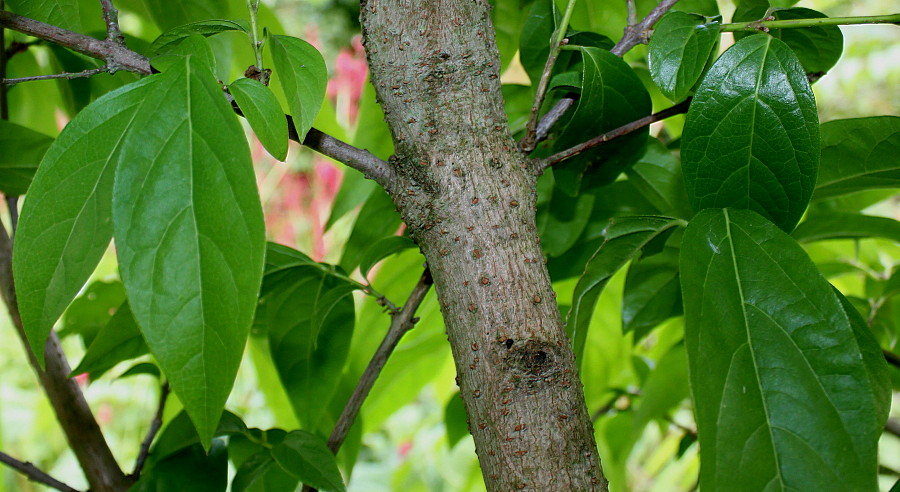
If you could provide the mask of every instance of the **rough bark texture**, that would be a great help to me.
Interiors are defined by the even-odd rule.
[[[393,135],[396,154],[391,160],[398,174],[389,190],[428,262],[440,301],[458,373],[458,380],[488,490],[607,490],[573,355],[561,321],[535,228],[535,177],[516,149],[504,111],[499,79],[499,62],[490,19],[490,5],[482,0],[362,0],[361,18],[371,77]]]

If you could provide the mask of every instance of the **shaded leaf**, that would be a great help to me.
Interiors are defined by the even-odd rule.
[[[240,464],[232,482],[231,491],[236,492],[294,492],[300,480],[292,476],[277,463],[269,450],[265,449],[253,455]],[[229,452],[232,450],[229,445]]]
[[[553,1],[540,0],[534,2],[528,12],[527,18],[522,26],[519,41],[519,47],[520,61],[527,74],[532,82],[532,90],[536,87],[549,55],[551,38],[556,28],[560,15]]]
[[[557,257],[562,255],[572,247],[578,239],[591,217],[594,201],[594,195],[587,193],[582,193],[573,198],[565,193],[555,185],[549,203],[546,207],[540,207],[537,217],[537,225],[543,251],[550,257]]]
[[[526,8],[530,0],[492,0],[493,8],[491,12],[492,21],[495,31],[496,44],[500,55],[500,72],[502,73],[510,63],[518,49],[521,31],[521,27],[529,12]]]
[[[131,313],[129,306],[125,303],[118,308],[107,324],[99,332],[91,344],[77,367],[72,371],[71,375],[88,373],[92,381],[96,380],[118,363],[136,358],[149,352],[139,329]]]
[[[740,485],[740,490],[831,490],[839,483],[842,490],[875,490],[876,484],[878,427],[874,390],[865,366],[864,357],[846,313],[831,288],[802,249],[792,238],[756,213],[744,210],[720,209],[700,212],[684,232],[680,264],[686,320],[685,335],[701,452],[700,488],[715,490]]]
[[[843,36],[839,26],[813,26],[801,28],[770,29],[767,34],[785,42],[794,51],[806,73],[822,75],[833,67],[841,56],[843,48]],[[795,8],[776,9],[769,14],[777,20],[786,20],[820,18],[827,18],[825,14],[811,9]],[[761,6],[744,11],[735,11],[735,22],[746,21],[755,21],[765,17],[769,5]],[[749,32],[735,32],[734,36],[737,41],[754,33]]]
[[[249,32],[249,26],[247,22],[243,20],[204,20],[190,23],[168,30],[156,38],[151,45],[150,49],[153,53],[160,54],[164,54],[169,52],[185,39],[193,35],[200,35],[204,37],[209,37],[223,32],[232,31]]]
[[[158,492],[162,491],[183,492],[225,492],[227,485],[228,468],[226,447],[221,440],[216,440],[211,443],[208,453],[199,445],[195,445],[183,450],[156,463],[142,474],[140,478],[128,491],[134,492]]]
[[[668,248],[662,253],[633,261],[629,267],[624,286],[622,306],[622,326],[625,333],[633,331],[635,344],[641,340],[654,328],[664,321],[682,313],[681,293],[678,272],[678,249]]]
[[[651,138],[648,142],[644,153],[637,163],[626,170],[629,182],[662,214],[688,219],[693,215],[685,189],[680,160],[672,151],[665,148],[659,140]]]
[[[272,92],[263,84],[253,79],[247,78],[241,78],[229,84],[229,90],[261,143],[271,155],[280,161],[284,161],[288,151],[288,134],[287,123],[280,105]]]
[[[173,68],[176,70],[185,63],[182,58],[188,56],[193,56],[193,64],[203,64],[212,72],[216,72],[216,57],[214,52],[207,39],[200,35],[195,34],[188,37],[173,47],[163,55],[151,59],[151,65],[157,70],[161,72],[166,72]]]
[[[312,125],[324,101],[327,79],[327,72],[324,60],[318,50],[305,41],[289,36],[274,35],[269,37],[275,72],[279,79],[301,142]]]
[[[806,208],[815,185],[819,152],[818,121],[813,93],[796,57],[784,43],[768,36],[751,36],[736,43],[717,60],[696,92],[686,119],[681,146],[682,164],[687,193],[695,210],[720,207],[731,207],[755,210],[789,232],[797,223]]]
[[[713,50],[717,45],[719,36],[718,22],[708,22],[704,16],[674,11],[668,13],[654,26],[653,35],[650,40],[648,60],[651,76],[664,95],[675,102],[682,102],[690,93],[703,74]]]
[[[21,195],[25,194],[44,155],[54,139],[43,134],[5,120],[0,120],[0,164],[0,191],[6,195]]]
[[[228,15],[228,3],[220,0],[143,0],[147,11],[161,31],[167,32],[177,27],[200,21],[218,19],[227,19]]]
[[[272,453],[276,461],[283,469],[306,485],[316,488],[324,492],[331,491],[342,491],[346,490],[334,457],[321,438],[303,431],[293,431],[288,433],[283,442],[273,448]]]
[[[819,214],[812,214],[793,231],[792,236],[800,243],[833,239],[879,237],[900,243],[900,222],[889,218],[863,215],[852,213],[823,213]]]
[[[137,375],[149,375],[158,378],[162,377],[157,365],[147,362],[141,362],[128,369],[119,376],[119,379]]]
[[[153,76],[107,94],[83,110],[67,126],[46,152],[24,203],[14,243],[13,268],[20,313],[29,342],[39,361],[43,363],[44,345],[53,325],[90,276],[106,249],[112,236],[111,205],[114,172],[122,150],[122,144],[137,115],[142,112],[152,88]]]
[[[200,438],[195,427],[187,413],[182,411],[171,420],[166,425],[155,442],[150,455],[153,462],[157,462],[195,444],[200,443]],[[236,435],[241,435],[249,432],[246,426],[238,416],[226,410],[222,414],[214,433],[215,436]]]
[[[79,0],[5,0],[10,10],[17,14],[65,29],[78,32],[83,32],[80,16]]]
[[[446,405],[444,412],[444,423],[446,430],[448,444],[451,449],[461,440],[469,435],[467,421],[467,417],[463,400],[458,393],[454,393]]]
[[[363,254],[372,244],[381,239],[392,236],[396,233],[402,222],[400,215],[396,210],[396,206],[386,192],[380,188],[374,188],[365,202],[357,218],[350,236],[347,241],[340,262],[340,267],[347,271],[352,271],[359,265]]]
[[[248,148],[243,132],[209,68],[189,57],[166,73],[154,76],[153,93],[146,98],[147,110],[138,115],[124,146],[113,193],[113,215],[120,270],[132,311],[149,347],[199,431],[203,445],[208,446],[230,390],[241,359],[255,309],[263,268],[265,242],[263,218]]]
[[[67,309],[62,318],[59,333],[60,337],[65,337],[75,334],[80,335],[85,347],[91,344],[101,329],[105,327],[115,312],[126,300],[125,289],[120,281],[94,281],[86,287]]]
[[[679,344],[667,352],[657,363],[655,367],[641,386],[641,396],[634,411],[633,428],[637,438],[642,433],[645,426],[653,420],[664,418],[684,400],[689,397],[687,355],[684,346]]]
[[[408,237],[404,236],[391,236],[379,240],[370,246],[363,255],[360,261],[360,272],[363,277],[367,278],[369,272],[374,265],[389,256],[407,249],[417,248],[416,244]]]
[[[830,121],[821,125],[821,163],[814,198],[819,199],[847,194],[874,188],[900,188],[900,162],[897,158],[900,153],[900,116],[877,116],[875,117],[846,119]]]

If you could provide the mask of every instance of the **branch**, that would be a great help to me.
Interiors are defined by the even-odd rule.
[[[125,40],[118,24],[118,11],[113,5],[111,0],[100,0],[104,21],[107,27],[107,40],[118,44],[125,47]]]
[[[883,349],[882,351],[888,364],[900,369],[900,356],[888,350]]]
[[[885,426],[885,431],[895,436],[896,437],[900,438],[900,420],[896,419],[887,419]]]
[[[134,469],[131,475],[132,478],[137,479],[140,475],[147,459],[149,455],[150,448],[154,440],[162,425],[163,414],[168,396],[170,392],[170,387],[167,381],[161,386],[158,407],[146,436],[141,445],[139,454],[136,460]]]
[[[149,61],[146,57],[128,49],[114,40],[100,40],[8,12],[0,9],[0,26],[36,37],[76,51],[91,57],[104,60],[109,67],[110,72],[125,70],[146,75],[152,73]]]
[[[359,413],[361,407],[388,359],[404,334],[413,328],[418,319],[413,316],[432,285],[432,280],[430,272],[426,270],[410,294],[405,304],[399,312],[393,315],[390,328],[369,363],[347,403],[336,424],[328,440],[328,446],[331,451],[336,454]]]
[[[22,462],[0,451],[0,461],[10,467],[16,470],[27,477],[31,481],[43,484],[47,486],[63,492],[80,492],[73,488],[49,475],[28,462]]]
[[[110,72],[110,66],[106,65],[102,67],[94,69],[89,69],[79,72],[66,72],[55,74],[24,77],[16,78],[3,78],[0,82],[4,85],[14,85],[18,83],[43,80],[60,79],[72,79],[88,77],[101,73],[105,73]]]
[[[635,121],[629,123],[582,143],[552,155],[546,158],[535,161],[538,172],[543,172],[546,168],[582,153],[592,148],[596,147],[640,129],[653,123],[675,115],[687,112],[690,104],[691,98],[688,99],[674,106]]]
[[[640,23],[626,27],[624,31],[624,35],[614,47],[610,51],[614,54],[621,57],[623,55],[636,45],[646,43],[653,26],[667,11],[671,9],[678,0],[662,0]]]
[[[761,30],[767,32],[771,29],[797,28],[823,26],[852,25],[877,24],[895,24],[900,23],[900,14],[889,14],[891,15],[844,17],[817,18],[778,20],[763,20],[741,23],[736,23],[724,24],[720,26],[720,32],[753,31]]]

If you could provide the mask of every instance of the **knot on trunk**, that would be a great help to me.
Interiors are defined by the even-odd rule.
[[[507,339],[505,344],[506,352],[503,356],[503,362],[511,371],[511,380],[516,387],[525,389],[529,392],[535,392],[544,384],[552,384],[563,373],[559,363],[560,359],[559,348],[556,344],[538,340],[530,340],[515,341],[511,339]]]

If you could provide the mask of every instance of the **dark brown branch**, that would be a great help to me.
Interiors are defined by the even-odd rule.
[[[592,148],[596,147],[640,129],[653,123],[678,114],[684,113],[688,110],[691,99],[689,98],[683,102],[659,112],[629,123],[577,145],[543,159],[536,161],[536,170],[540,172],[553,165],[582,153]]]
[[[328,446],[331,451],[336,454],[355,420],[363,403],[373,386],[389,357],[405,333],[413,328],[418,319],[413,316],[424,299],[432,284],[430,272],[426,269],[398,314],[393,314],[390,328],[369,363],[347,403],[334,428],[328,440]]]
[[[883,349],[883,354],[887,362],[891,365],[899,369],[900,369],[900,356],[890,351]]]
[[[566,44],[567,40],[563,39],[558,44],[551,47],[550,52],[537,87],[534,100],[531,108],[529,120],[526,125],[526,133],[520,144],[520,149],[527,154],[533,151],[538,141],[536,129],[539,123],[539,113],[544,101],[552,72],[554,66],[560,52],[560,47]]]
[[[56,479],[28,462],[22,462],[0,451],[0,461],[24,475],[31,481],[43,484],[47,486],[63,492],[79,492],[79,491]]]
[[[107,40],[114,42],[122,46],[125,46],[125,40],[118,24],[118,11],[113,5],[111,0],[100,0],[104,21],[107,27]]]
[[[161,428],[162,424],[163,415],[167,399],[170,392],[170,387],[167,381],[160,387],[160,396],[158,406],[155,414],[152,420],[147,434],[141,445],[139,454],[136,460],[134,469],[131,476],[135,480],[139,478],[150,452],[150,448],[156,436]]]
[[[609,51],[618,56],[622,56],[637,44],[643,44],[648,42],[652,28],[659,19],[667,12],[671,9],[678,0],[663,0],[639,23],[626,27],[624,31],[624,35],[614,47]]]
[[[538,123],[535,134],[535,143],[539,143],[545,139],[552,128],[565,113],[573,106],[576,101],[575,97],[563,97],[544,115]]]
[[[148,59],[113,40],[100,40],[28,18],[14,14],[4,10],[0,10],[0,26],[36,37],[76,51],[91,57],[104,60],[109,67],[109,71],[125,70],[141,74],[151,74],[152,70]]]
[[[102,73],[106,73],[110,71],[107,65],[96,69],[89,69],[79,72],[66,72],[55,74],[43,75],[15,78],[4,78],[0,80],[0,84],[7,85],[13,85],[18,83],[43,80],[62,79],[72,79],[88,77]]]

